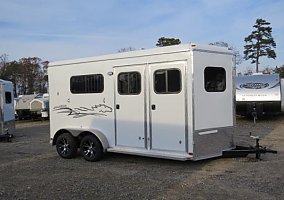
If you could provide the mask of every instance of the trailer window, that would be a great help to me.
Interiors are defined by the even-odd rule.
[[[11,104],[12,102],[12,93],[10,92],[5,92],[5,100],[6,104]]]
[[[220,67],[206,67],[204,71],[204,86],[206,91],[209,92],[221,92],[225,91],[226,87],[226,72],[224,68]]]
[[[154,89],[157,94],[164,94],[179,93],[181,90],[181,74],[180,70],[176,69],[162,69],[164,70],[159,70],[155,71],[154,76],[154,82],[155,84]]]
[[[75,76],[71,77],[70,82],[70,88],[71,92],[75,94],[88,93],[102,93],[104,89],[104,78],[102,74],[94,74],[92,75],[85,75]]]
[[[141,76],[139,72],[123,72],[118,75],[118,93],[122,95],[136,95],[140,94],[141,90]]]

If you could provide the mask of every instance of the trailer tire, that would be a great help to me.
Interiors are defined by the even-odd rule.
[[[64,133],[60,135],[59,135],[56,141],[56,149],[58,154],[63,158],[70,159],[70,158],[74,158],[76,155],[78,147],[76,139],[71,135],[68,133]]]
[[[102,144],[101,143],[95,136],[91,135],[87,135],[83,137],[80,144],[80,153],[83,158],[88,161],[93,162],[97,161],[101,159],[103,154]]]

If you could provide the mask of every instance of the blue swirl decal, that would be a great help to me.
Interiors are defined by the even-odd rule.
[[[267,83],[244,83],[246,84],[242,84],[241,83],[240,88],[253,89],[262,89],[267,87],[270,85]]]

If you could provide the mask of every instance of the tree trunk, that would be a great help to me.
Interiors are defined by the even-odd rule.
[[[256,59],[256,73],[258,73],[259,63],[259,55],[260,49],[258,46],[257,50],[256,54],[257,52]],[[257,40],[257,45],[259,42],[259,40]]]

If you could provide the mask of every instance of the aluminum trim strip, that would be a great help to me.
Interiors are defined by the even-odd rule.
[[[200,135],[206,135],[216,133],[218,133],[218,130],[209,130],[211,131],[205,131],[197,133]]]
[[[184,70],[184,92],[185,113],[184,112],[185,116],[185,151],[187,152],[189,151],[188,144],[188,60],[185,61]]]
[[[147,102],[146,104],[147,100],[147,90],[146,92],[147,88],[146,89],[147,85],[146,83],[147,79],[146,72],[146,68],[148,65],[147,63],[145,66],[144,64],[143,71],[143,79],[144,93],[143,91],[144,95],[144,147],[145,149],[149,148],[147,146],[147,139],[148,135],[147,128]]]

